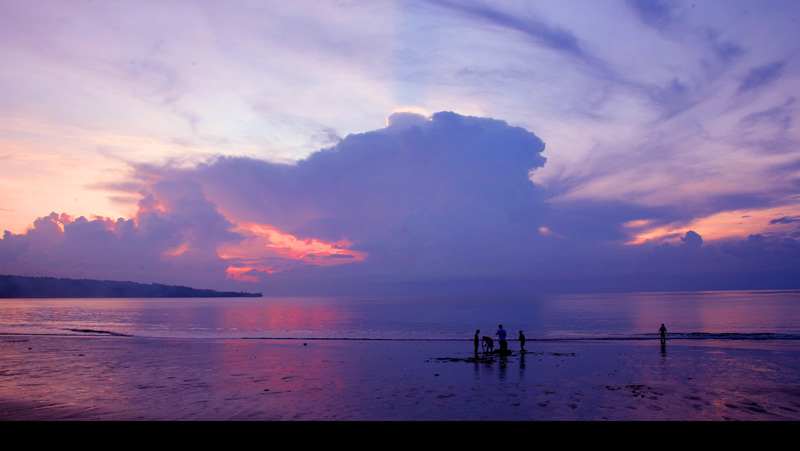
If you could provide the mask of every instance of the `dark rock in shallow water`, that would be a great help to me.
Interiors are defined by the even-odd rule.
[[[69,331],[76,332],[91,334],[102,334],[115,336],[126,337],[130,337],[131,335],[116,333],[108,331],[88,329],[64,329]]]

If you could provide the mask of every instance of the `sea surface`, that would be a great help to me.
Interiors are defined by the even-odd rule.
[[[32,299],[0,299],[0,335],[121,336],[192,339],[197,338],[334,340],[471,340],[477,328],[484,335],[493,336],[501,323],[514,341],[522,330],[527,340],[658,340],[658,328],[665,323],[669,340],[746,340],[795,341],[800,339],[800,291],[719,291],[715,292],[645,293],[480,297],[345,298],[333,297],[228,298]]]

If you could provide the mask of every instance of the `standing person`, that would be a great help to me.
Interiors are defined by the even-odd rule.
[[[519,333],[519,338],[521,351],[524,351],[524,345],[526,340],[522,330],[520,330]]]
[[[506,338],[507,334],[505,330],[503,328],[502,324],[499,324],[497,332],[496,330],[496,335],[498,336],[500,347],[500,351],[504,351],[507,350],[507,345]]]
[[[478,353],[478,349],[480,344],[480,340],[479,335],[480,331],[481,330],[477,329],[474,336],[474,347],[476,355]]]
[[[667,330],[664,325],[663,322],[659,330],[660,335],[660,339],[662,343],[665,343],[666,339],[666,336]]]

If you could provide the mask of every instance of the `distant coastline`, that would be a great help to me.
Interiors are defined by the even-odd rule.
[[[216,297],[262,297],[262,293],[226,292],[180,286],[176,286],[153,283],[153,284],[101,280],[19,276],[11,275],[0,275],[0,298],[193,298]]]

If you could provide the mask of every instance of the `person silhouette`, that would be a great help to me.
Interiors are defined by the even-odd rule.
[[[480,344],[480,340],[479,335],[480,331],[481,330],[477,329],[474,336],[474,345],[475,353],[477,354]]]
[[[662,322],[662,324],[658,332],[659,332],[660,336],[660,339],[662,343],[665,343],[666,339],[667,329],[666,329],[664,324]]]
[[[505,330],[503,328],[502,324],[500,324],[497,331],[496,332],[497,337],[498,335],[500,350],[501,352],[507,350],[507,345],[506,338],[507,334]]]
[[[526,340],[522,330],[520,330],[519,333],[519,339],[521,351],[525,351],[524,349],[524,345]]]

